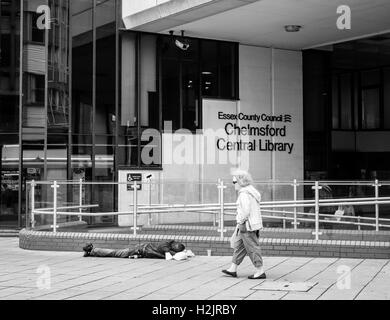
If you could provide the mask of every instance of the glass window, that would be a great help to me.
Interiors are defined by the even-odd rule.
[[[73,0],[71,8],[72,8],[72,21],[71,25],[72,29],[72,36],[75,37],[92,30],[93,11],[92,9],[94,0]]]
[[[150,120],[151,114],[149,109],[155,109],[155,96],[157,92],[156,87],[156,36],[143,34],[140,39],[139,68],[139,95],[140,113],[139,111],[140,125],[143,127],[150,127],[156,124],[156,123],[152,124]],[[154,112],[157,112],[156,116],[158,117],[158,109]],[[151,118],[155,118],[153,114]],[[157,128],[158,128],[158,121],[157,123]]]
[[[45,81],[45,76],[43,75],[31,74],[26,74],[27,82],[27,89],[26,87],[27,94],[27,98],[26,103],[29,104],[38,104],[43,105],[44,103]]]
[[[384,98],[384,125],[385,129],[390,129],[390,68],[386,68],[383,72],[384,78],[383,76],[384,82],[383,86]]]
[[[0,134],[0,212],[2,216],[2,222],[6,221],[13,222],[17,221],[19,211],[18,208],[19,184],[19,153],[18,138],[17,134],[11,135]]]
[[[339,101],[338,78],[337,76],[333,76],[332,79],[332,125],[333,129],[338,129],[339,127]]]
[[[7,17],[11,15],[11,1],[6,1],[2,0],[1,2],[0,0],[0,16]]]
[[[44,43],[45,41],[45,30],[43,29],[39,29],[38,26],[37,21],[41,14],[36,13],[32,13],[31,26],[31,41],[40,43]]]
[[[96,45],[96,104],[95,127],[95,134],[111,136],[115,134],[115,126],[116,122],[115,111],[115,68],[113,68],[111,63],[106,63],[109,61],[115,61],[115,36],[114,35],[103,38],[97,40]],[[103,142],[107,143],[108,141]]]
[[[72,107],[72,132],[80,134],[92,134],[92,88],[93,82],[92,71],[92,41],[80,46],[73,47],[73,63],[72,70],[73,68],[72,77],[73,78],[72,85],[73,86],[72,95],[73,100]],[[90,41],[93,39],[90,36]]]
[[[340,121],[341,129],[352,129],[352,102],[351,79],[351,75],[349,74],[344,74],[340,76],[340,102],[341,104],[340,109],[341,107]]]
[[[218,43],[214,41],[202,41],[201,46],[201,57],[202,61],[201,64],[202,94],[205,96],[209,96],[216,97],[219,95],[218,84],[219,86],[218,79],[219,81],[218,72]]]
[[[380,83],[380,70],[369,70],[367,71],[363,71],[361,74],[361,84],[363,87],[374,86],[378,86]]]
[[[16,95],[2,95],[0,92],[0,114],[1,112],[0,121],[0,132],[19,132],[19,97]]]
[[[115,21],[115,0],[108,0],[104,1],[97,1],[96,7],[96,11],[95,15],[96,19],[96,26],[99,27]]]
[[[11,59],[11,38],[10,34],[0,34],[0,66],[3,67],[7,67],[10,65]]]
[[[198,96],[198,76],[197,78],[198,70],[198,65],[195,63],[187,62],[182,64],[182,88],[183,122],[183,127],[192,131],[195,131],[198,126],[198,105],[199,101]]]
[[[236,66],[235,59],[236,57],[235,52],[236,46],[229,43],[220,43],[220,52],[219,56],[220,68],[220,96],[227,98],[235,98],[235,64]]]
[[[362,127],[364,129],[379,129],[380,125],[380,92],[379,88],[374,88],[372,89],[362,89]]]
[[[167,60],[163,61],[162,68],[162,109],[163,121],[172,121],[172,129],[176,130],[181,128],[181,121],[180,98],[180,65],[177,61],[173,60]]]
[[[202,96],[220,99],[236,99],[237,89],[237,44],[218,41],[198,39],[187,39],[190,46],[188,50],[180,50],[175,45],[175,37],[169,36],[161,36],[158,41],[158,48],[161,64],[160,69],[161,93],[163,121],[173,121],[172,130],[183,128],[193,131],[200,127],[200,101]]]

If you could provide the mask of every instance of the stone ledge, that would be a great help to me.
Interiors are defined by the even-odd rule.
[[[227,237],[222,238],[216,237],[172,235],[119,235],[95,233],[58,232],[56,233],[23,229],[19,235],[19,247],[23,249],[32,250],[67,251],[82,251],[82,247],[88,242],[97,243],[100,247],[107,248],[122,248],[134,245],[143,242],[155,242],[173,239],[182,242],[197,255],[207,255],[207,249],[211,249],[212,255],[232,255],[232,250],[230,247],[230,239]],[[297,239],[273,239],[261,238],[260,241],[263,247],[263,251],[264,255],[295,256],[351,257],[362,258],[390,258],[390,242],[383,242],[320,240],[318,241],[305,239],[300,241],[297,247]]]
[[[319,229],[322,234],[320,239],[325,240],[360,241],[388,241],[390,238],[390,231],[381,230],[377,232],[369,230],[348,230],[326,229]],[[140,231],[141,234],[170,234],[174,231],[175,234],[200,234],[210,236],[218,236],[217,227],[209,226],[176,225],[156,225],[154,226],[143,226]],[[264,238],[285,238],[297,240],[303,239],[312,240],[313,238],[312,232],[315,230],[311,229],[305,229],[301,228],[297,229],[289,228],[284,229],[282,228],[264,228],[261,232]],[[233,231],[235,227],[225,227],[227,233],[225,234],[230,235]]]

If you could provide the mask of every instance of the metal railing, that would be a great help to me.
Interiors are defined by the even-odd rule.
[[[138,217],[142,215],[148,215],[148,224],[151,224],[151,214],[184,213],[194,212],[213,215],[213,220],[221,239],[225,236],[226,231],[225,224],[226,217],[236,215],[236,204],[231,202],[225,202],[226,185],[222,179],[213,185],[218,189],[218,202],[203,203],[163,204],[165,203],[152,204],[150,200],[151,182],[143,183],[135,181],[130,183],[110,182],[86,182],[81,179],[77,181],[54,181],[50,182],[34,181],[28,182],[30,189],[30,227],[35,228],[35,215],[45,215],[52,216],[52,231],[57,233],[58,225],[58,217],[63,216],[71,217],[76,216],[80,222],[84,216],[94,217],[103,216],[111,216],[132,215],[132,221],[131,232],[136,236],[139,229]],[[379,187],[386,185],[390,186],[389,182],[379,183],[377,179],[373,182],[334,182],[305,181],[299,182],[295,180],[291,182],[262,182],[272,186],[281,185],[293,187],[293,200],[282,200],[262,201],[260,206],[263,219],[282,221],[284,228],[289,221],[295,230],[301,222],[314,223],[313,237],[319,241],[320,231],[320,223],[355,226],[360,230],[361,226],[372,228],[376,230],[390,228],[390,218],[380,218],[379,212],[380,205],[390,204],[390,197],[379,197]],[[89,204],[83,203],[83,188],[87,185],[105,185],[112,185],[131,184],[133,199],[131,207],[127,211],[109,212],[85,212],[86,209],[98,208],[99,204]],[[330,198],[320,199],[320,190],[326,185],[362,185],[374,188],[374,197],[342,198]],[[320,208],[336,206],[375,206],[375,217],[351,216],[336,216],[332,214],[320,213]],[[60,185],[77,185],[78,191],[78,203],[73,205],[58,205],[58,189]],[[38,184],[50,186],[52,190],[53,207],[36,208],[35,191]],[[299,200],[297,187],[301,185],[311,186],[314,191],[314,199],[305,199]],[[149,185],[148,193],[149,203],[144,205],[138,201],[139,185]],[[314,208],[314,212],[306,212],[298,211],[307,208]]]

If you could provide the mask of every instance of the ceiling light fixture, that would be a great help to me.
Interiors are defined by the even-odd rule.
[[[302,27],[301,25],[285,25],[284,28],[286,32],[299,32]]]

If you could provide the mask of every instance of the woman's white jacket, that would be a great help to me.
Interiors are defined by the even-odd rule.
[[[237,205],[237,209],[236,220],[239,225],[245,223],[248,231],[254,231],[259,230],[263,228],[261,213],[259,205],[261,201],[261,195],[253,186],[249,185],[240,189],[238,193]]]

